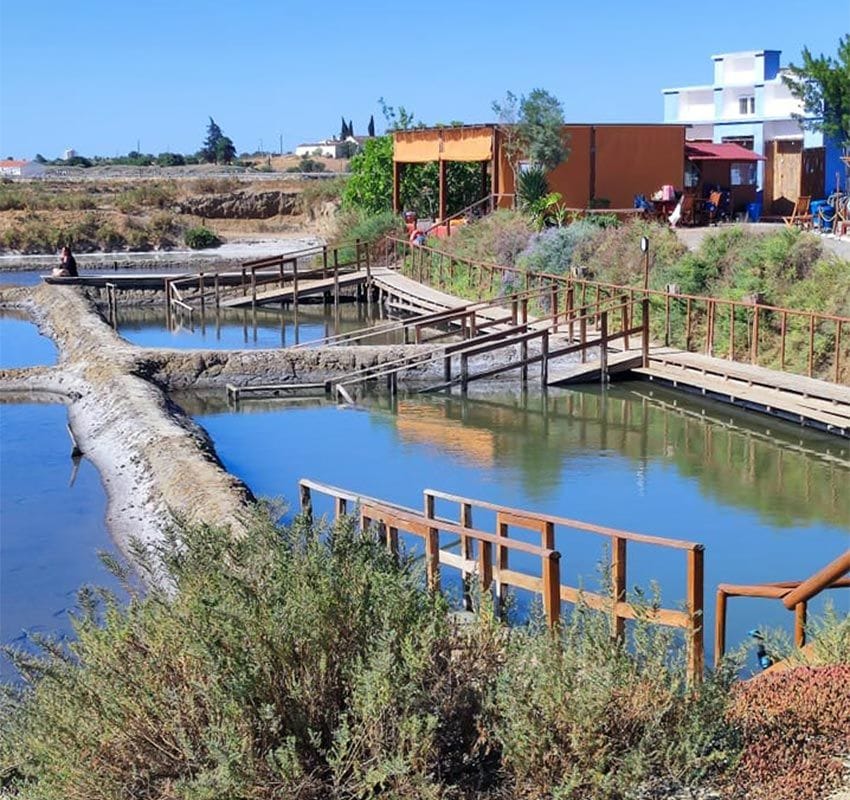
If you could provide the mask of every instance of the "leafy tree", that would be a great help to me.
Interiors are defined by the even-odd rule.
[[[508,91],[504,103],[493,102],[492,108],[497,117],[504,150],[516,182],[518,175],[520,160],[527,159],[549,172],[569,156],[569,148],[563,130],[564,121],[562,103],[544,89],[533,89],[528,97],[519,97]]]
[[[157,165],[164,167],[177,166],[183,166],[185,162],[184,156],[178,153],[166,152],[158,154],[156,161]]]
[[[215,147],[215,161],[218,163],[230,164],[236,156],[236,150],[232,141],[229,137],[223,136],[217,140]]]
[[[35,155],[34,160],[36,163],[43,164],[47,163],[46,159],[45,158],[42,154],[39,153]]]
[[[801,101],[808,119],[801,115],[794,115],[805,128],[821,131],[827,137],[841,144],[846,150],[850,148],[850,33],[839,39],[837,58],[821,56],[814,58],[808,48],[802,50],[802,66],[790,65],[783,79],[795,97]]]
[[[366,140],[362,150],[351,159],[350,166],[351,175],[342,194],[343,205],[360,209],[371,215],[392,210],[393,143],[390,134]]]
[[[349,134],[348,133],[348,126],[346,121],[344,117],[341,118],[340,140],[345,140]]]
[[[210,116],[207,131],[207,135],[203,145],[198,154],[199,158],[208,163],[230,163],[236,155],[236,151],[232,141],[229,137],[224,136],[222,130]]]
[[[374,115],[371,115],[368,126],[367,133],[369,137],[375,137],[375,128]]]
[[[378,99],[379,104],[386,122],[386,128],[388,132],[403,130],[407,130],[424,126],[421,121],[414,122],[414,115],[402,106],[399,106],[397,110],[393,107],[388,105],[382,97]]]
[[[354,136],[353,120],[349,120],[348,125],[348,136]]]

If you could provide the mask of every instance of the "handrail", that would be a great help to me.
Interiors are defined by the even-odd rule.
[[[442,219],[436,221],[423,232],[426,236],[434,229],[441,225],[450,225],[452,220],[459,218],[469,212],[473,209],[485,203],[492,204],[495,195],[489,194],[462,209]]]
[[[842,334],[846,326],[850,326],[850,317],[760,303],[756,296],[749,300],[734,300],[589,280],[578,276],[529,271],[485,261],[474,261],[428,245],[411,246],[407,241],[393,240],[404,249],[429,255],[432,263],[435,256],[440,257],[440,265],[447,258],[451,267],[458,263],[470,270],[483,269],[504,275],[521,276],[527,283],[547,281],[556,285],[563,285],[586,298],[588,290],[599,296],[602,292],[628,293],[630,304],[634,303],[636,295],[664,303],[664,343],[668,344],[672,334],[671,319],[671,304],[686,305],[687,313],[684,325],[684,350],[692,350],[692,340],[701,338],[698,330],[701,320],[705,326],[704,347],[707,355],[714,355],[718,324],[723,325],[725,320],[720,318],[719,309],[726,309],[728,337],[724,358],[731,360],[758,365],[764,326],[770,331],[770,317],[778,317],[771,334],[779,339],[778,356],[774,350],[773,357],[778,358],[780,371],[794,373],[786,368],[788,359],[786,349],[791,321],[807,326],[807,349],[805,355],[805,374],[814,378],[816,363],[816,336],[819,325],[834,325],[834,343],[831,368],[820,369],[823,379],[840,385],[847,358],[842,346]],[[746,348],[742,348],[735,335],[736,313],[743,310],[747,316],[745,320]]]
[[[718,584],[716,594],[715,643],[715,662],[719,663],[725,652],[727,606],[729,597],[749,597],[781,600],[784,606],[795,613],[795,630],[794,639],[797,647],[802,647],[806,644],[807,602],[823,590],[850,587],[850,580],[842,577],[850,572],[850,550],[847,550],[812,576],[803,581],[794,581],[756,584]]]
[[[824,589],[830,586],[837,580],[850,571],[850,550],[847,551],[803,582],[784,597],[783,602],[786,608],[791,609],[799,603],[808,601]]]
[[[476,575],[483,593],[495,590],[499,609],[504,608],[506,586],[513,586],[542,595],[545,614],[550,625],[555,626],[560,618],[562,602],[579,603],[610,615],[613,635],[624,638],[626,620],[641,619],[653,624],[684,629],[688,651],[688,676],[694,683],[702,679],[704,644],[702,621],[704,582],[703,564],[704,547],[699,543],[634,533],[571,519],[498,505],[431,489],[423,490],[423,512],[307,479],[298,481],[302,513],[310,520],[313,516],[312,494],[316,491],[333,499],[335,518],[354,511],[350,506],[359,503],[361,528],[365,531],[371,522],[379,522],[382,537],[393,554],[398,554],[398,533],[403,531],[419,537],[424,541],[427,584],[433,590],[439,590],[441,564],[461,571],[464,588],[464,603],[469,610],[472,606],[471,579]],[[631,542],[671,548],[686,552],[686,605],[684,610],[663,608],[640,609],[627,600],[627,543]],[[556,548],[556,527],[601,536],[611,541],[611,595],[607,596],[561,583],[559,566],[561,554]],[[540,577],[510,568],[509,555],[512,550],[541,558]],[[477,508],[495,512],[495,531],[485,530],[473,523],[473,511]],[[436,515],[437,500],[458,504],[458,519],[450,519]],[[510,537],[511,527],[536,532],[540,537],[538,545]],[[458,536],[459,554],[440,547],[440,531]]]

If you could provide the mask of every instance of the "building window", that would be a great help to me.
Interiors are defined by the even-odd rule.
[[[754,136],[730,136],[726,137],[722,137],[722,143],[732,143],[737,144],[749,150],[754,150]]]
[[[755,100],[754,96],[743,96],[739,98],[739,111],[740,115],[755,115]]]
[[[730,166],[730,181],[732,186],[751,186],[756,184],[756,164],[753,162],[733,162]]]

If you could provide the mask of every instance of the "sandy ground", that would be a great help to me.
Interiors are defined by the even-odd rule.
[[[705,237],[727,226],[721,225],[717,227],[710,226],[689,228],[675,228],[678,238],[691,250],[697,250]],[[837,238],[830,234],[826,235],[814,234],[820,237],[823,246],[827,251],[832,252],[844,259],[850,260],[850,234]],[[737,223],[748,232],[761,233],[769,233],[786,228],[783,223]]]

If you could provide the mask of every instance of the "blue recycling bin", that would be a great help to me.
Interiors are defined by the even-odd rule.
[[[812,216],[812,227],[817,229],[822,232],[831,228],[833,211],[829,205],[828,201],[824,199],[812,201],[810,205],[810,212]],[[826,220],[821,216],[821,209]]]
[[[748,204],[747,205],[747,216],[749,222],[759,222],[762,210],[762,202],[753,202]]]

